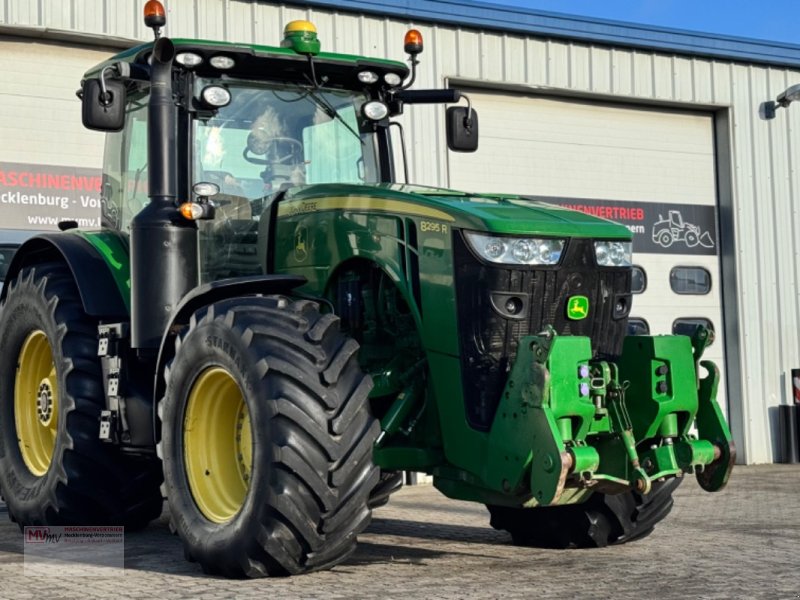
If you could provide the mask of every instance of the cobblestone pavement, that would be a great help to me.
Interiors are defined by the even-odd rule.
[[[690,478],[678,489],[674,511],[648,538],[631,544],[595,550],[544,550],[512,547],[507,536],[488,527],[488,514],[481,505],[447,500],[430,486],[406,488],[393,496],[390,504],[376,511],[372,526],[360,538],[359,550],[350,560],[330,571],[291,578],[243,581],[205,577],[196,565],[184,561],[180,540],[170,534],[165,517],[143,532],[126,534],[125,567],[116,577],[31,578],[23,575],[22,537],[16,526],[0,515],[0,598],[200,598],[418,598],[646,598],[775,598],[800,599],[800,466],[768,465],[755,467],[737,467],[726,491],[708,495]]]

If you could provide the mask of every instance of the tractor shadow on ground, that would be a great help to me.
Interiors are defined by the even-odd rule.
[[[415,542],[402,539],[427,540],[434,542],[466,543],[480,545],[507,545],[511,542],[507,535],[489,528],[439,522],[435,523],[401,519],[376,517],[361,536],[356,552],[347,560],[336,568],[339,572],[362,565],[400,562],[415,565],[450,555],[473,555],[462,546],[456,550],[419,547]],[[212,577],[203,573],[197,564],[185,560],[181,540],[170,532],[167,509],[162,517],[143,530],[125,533],[125,569],[133,572],[140,571],[203,578]],[[5,532],[0,538],[0,552],[19,555],[21,561],[24,548],[22,534],[10,536]],[[2,528],[13,527],[16,533],[17,526],[7,521]],[[0,510],[0,518],[8,516],[3,506]],[[476,550],[474,556],[482,556],[480,550]]]
[[[427,561],[455,555],[483,558],[486,553],[476,548],[480,545],[510,545],[510,538],[501,532],[497,532],[488,527],[477,527],[466,525],[424,522],[389,518],[374,518],[371,524],[360,537],[357,549],[352,557],[336,568],[338,572],[345,571],[348,566],[360,566],[379,563],[403,563],[415,565],[424,565]],[[422,541],[476,544],[475,552],[469,552],[462,546],[457,549],[450,548],[441,550],[410,545],[397,538],[411,538]],[[383,537],[388,539],[383,543]]]
[[[438,522],[417,521],[392,518],[374,518],[365,533],[370,534],[419,538],[423,539],[495,545],[507,545],[511,542],[508,534],[492,529],[488,524],[484,527]]]
[[[374,518],[367,530],[359,536],[359,543],[355,553],[336,568],[336,572],[346,572],[348,568],[372,564],[391,563],[424,564],[428,561],[451,555],[473,555],[462,548],[442,550],[420,547],[413,542],[407,542],[401,538],[412,538],[420,540],[473,543],[477,545],[510,545],[510,539],[506,534],[492,530],[489,526],[483,527],[444,523],[435,523],[389,518]],[[203,574],[198,565],[185,560],[181,540],[169,532],[168,519],[163,517],[143,531],[126,534],[126,553],[125,560],[126,570],[154,572],[204,578],[211,576]],[[475,557],[483,556],[480,550],[476,550]]]

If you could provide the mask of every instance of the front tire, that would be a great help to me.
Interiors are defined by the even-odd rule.
[[[549,548],[590,548],[625,543],[646,537],[671,511],[673,504],[672,494],[683,479],[677,478],[661,482],[654,482],[650,493],[646,495],[631,491],[613,495],[594,493],[585,503],[572,505],[532,508],[532,509],[487,505],[491,518],[492,528],[509,531],[515,545]]]
[[[379,431],[378,422],[370,415],[368,397],[372,381],[361,372],[356,359],[357,344],[340,334],[338,317],[320,314],[315,303],[305,301],[291,302],[282,297],[246,298],[218,302],[195,313],[187,330],[177,339],[175,357],[166,371],[167,391],[160,407],[163,437],[160,447],[172,519],[189,558],[199,562],[204,571],[234,577],[296,574],[331,567],[354,552],[357,535],[369,524],[371,514],[366,502],[380,472],[372,463],[372,447]]]
[[[162,506],[160,490],[161,474],[157,461],[128,457],[99,439],[99,416],[105,403],[100,362],[97,356],[97,320],[85,314],[74,280],[65,264],[53,261],[26,268],[12,281],[0,313],[0,338],[3,348],[0,358],[0,490],[7,504],[10,518],[22,527],[26,525],[120,525],[138,529],[160,515]]]

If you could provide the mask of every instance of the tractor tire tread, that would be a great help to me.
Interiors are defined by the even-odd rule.
[[[44,475],[34,479],[23,463],[14,438],[13,402],[0,408],[5,414],[5,426],[1,432],[0,485],[7,500],[9,516],[21,525],[121,525],[129,528],[140,528],[161,514],[162,502],[159,485],[162,476],[157,461],[132,461],[115,447],[100,440],[98,427],[100,412],[104,407],[102,372],[97,352],[97,319],[85,314],[78,289],[65,263],[55,261],[26,267],[10,285],[3,305],[4,317],[0,322],[0,334],[16,347],[28,331],[44,330],[52,349],[54,363],[59,374],[59,416],[60,426],[50,467]],[[13,377],[9,372],[16,368],[15,363],[0,364],[0,388],[7,397],[13,398]],[[13,486],[6,474],[14,472],[17,483]],[[6,355],[16,357],[13,350]]]
[[[197,311],[176,343],[177,352],[170,364],[167,391],[160,411],[165,420],[163,458],[171,509],[185,512],[173,518],[186,552],[205,570],[233,577],[277,576],[315,571],[340,563],[354,551],[357,536],[369,522],[368,495],[378,478],[378,469],[372,464],[372,446],[379,432],[378,422],[369,414],[368,395],[371,389],[370,378],[362,373],[356,359],[358,345],[341,334],[336,316],[321,314],[316,303],[305,300],[293,301],[281,296],[229,299]],[[260,446],[269,457],[263,464],[267,478],[253,471],[251,488],[243,510],[232,518],[239,526],[210,524],[193,505],[190,488],[179,490],[178,474],[182,453],[177,444],[180,428],[172,416],[182,411],[178,388],[184,389],[191,358],[204,332],[212,329],[235,346],[244,363],[252,368],[233,375],[257,380],[265,394],[247,399],[254,434],[259,423],[265,427],[268,443]],[[213,543],[209,534],[197,534],[198,527],[211,532],[214,525],[227,536],[224,543]],[[258,402],[258,414],[253,412],[253,402]]]
[[[493,528],[510,532],[514,545],[550,548],[581,548],[602,547],[630,542],[644,538],[652,532],[657,524],[667,517],[673,506],[672,494],[681,482],[681,477],[666,481],[654,483],[651,492],[647,496],[631,491],[613,495],[596,493],[580,504],[530,509],[514,507],[487,505],[491,517],[490,522]]]

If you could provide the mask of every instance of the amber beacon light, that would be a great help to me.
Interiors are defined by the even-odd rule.
[[[147,27],[154,29],[154,30],[158,36],[158,30],[166,24],[166,18],[164,6],[159,0],[148,0],[144,7],[144,21]]]
[[[421,53],[423,50],[423,40],[422,35],[417,29],[411,29],[405,34],[404,43],[404,49],[407,54],[414,56]]]

